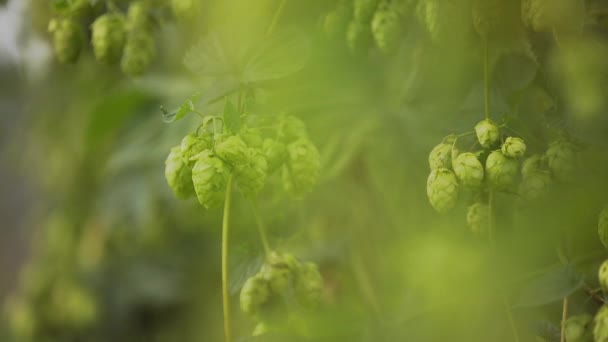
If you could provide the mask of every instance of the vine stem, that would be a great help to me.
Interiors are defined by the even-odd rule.
[[[259,209],[256,198],[252,198],[250,202],[255,219],[259,234],[260,234],[260,238],[262,242],[265,254],[267,256],[269,255],[271,250],[268,240],[266,231],[263,222],[259,213]]]
[[[484,98],[485,116],[486,120],[490,118],[489,92],[489,63],[488,48],[488,44],[486,39],[484,39],[484,63],[483,61],[484,67]]]
[[[566,295],[563,299],[562,317],[561,324],[561,334],[560,341],[562,342],[566,342],[565,330],[566,328],[566,322],[568,310],[568,298]]]
[[[222,228],[222,248],[221,255],[222,287],[223,309],[224,330],[225,342],[231,342],[230,315],[230,309],[228,285],[228,257],[229,235],[229,225],[232,191],[232,175],[230,175],[227,183],[225,197],[223,217]]]

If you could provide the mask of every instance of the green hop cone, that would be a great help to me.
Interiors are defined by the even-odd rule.
[[[522,158],[526,151],[526,145],[523,139],[515,137],[507,137],[501,148],[502,153],[509,158],[513,158],[517,159]]]
[[[259,129],[255,128],[248,128],[239,133],[239,135],[246,144],[247,146],[252,148],[261,149],[263,146],[264,138],[263,140],[261,132]]]
[[[303,121],[296,117],[287,115],[280,118],[279,122],[277,136],[278,134],[278,139],[286,143],[289,143],[299,139],[307,139],[308,135],[306,125]]]
[[[92,25],[92,42],[94,54],[98,61],[108,64],[114,64],[118,62],[122,54],[126,39],[125,20],[123,16],[118,14],[107,13],[97,18]]]
[[[323,280],[316,264],[309,262],[301,265],[298,274],[296,286],[296,293],[300,303],[304,306],[313,308],[318,306],[321,300],[323,285]]]
[[[342,0],[335,9],[326,14],[323,20],[323,28],[326,35],[329,39],[336,39],[345,37],[347,27],[352,17],[352,8],[350,2],[345,0]]]
[[[351,51],[355,53],[361,53],[365,51],[369,48],[371,44],[373,39],[370,26],[368,23],[362,23],[356,20],[352,20],[349,24],[346,35],[347,44]]]
[[[192,180],[199,203],[208,209],[216,207],[222,204],[227,184],[229,169],[227,165],[210,151],[206,150],[199,154],[192,170]]]
[[[84,35],[83,28],[77,20],[73,18],[66,18],[62,19],[54,19],[49,22],[49,32],[51,32],[53,36],[53,43],[56,56],[61,63],[74,63],[78,58],[83,45]]]
[[[459,190],[459,186],[457,178],[453,172],[445,168],[440,168],[431,171],[427,181],[427,195],[432,206],[435,210],[441,213],[447,212],[455,206],[458,196]]]
[[[290,254],[280,254],[276,252],[272,252],[267,259],[260,272],[263,278],[267,281],[272,292],[276,294],[281,294],[290,287],[294,285],[295,277],[300,266],[296,258]]]
[[[145,72],[149,67],[155,55],[155,41],[151,32],[144,30],[138,30],[129,32],[121,61],[121,68],[124,73],[130,76],[139,76]]]
[[[371,26],[372,34],[379,49],[385,53],[389,54],[393,52],[397,49],[402,32],[402,27],[403,25],[400,14],[393,8],[388,0],[382,0],[373,18]]]
[[[180,146],[182,153],[183,157],[187,163],[192,167],[194,163],[193,157],[194,157],[203,151],[212,147],[212,144],[210,140],[196,135],[191,133],[185,136],[182,140]]]
[[[497,143],[500,137],[500,133],[499,128],[493,121],[489,119],[485,119],[478,123],[475,128],[476,135],[481,146],[485,148],[490,148]]]
[[[592,327],[593,317],[588,314],[582,314],[569,317],[565,323],[565,335],[566,341],[571,342],[593,342],[593,332]]]
[[[151,15],[151,10],[150,5],[145,1],[142,0],[138,1],[134,1],[129,5],[127,13],[127,26],[129,31],[152,31],[154,27],[154,23],[153,19]]]
[[[451,164],[452,146],[454,146],[450,143],[441,143],[436,145],[430,153],[428,160],[430,169],[432,170],[440,168],[450,168],[452,163]]]
[[[490,219],[489,207],[486,203],[477,202],[468,207],[466,219],[468,226],[474,234],[479,235],[485,235],[489,227]]]
[[[608,205],[602,209],[599,215],[598,222],[598,232],[600,240],[604,247],[608,248]]]
[[[234,168],[234,175],[240,190],[248,197],[256,196],[264,186],[268,171],[268,165],[266,159],[263,154],[256,149],[252,148],[248,148],[246,152],[246,162],[237,164]]]
[[[594,318],[594,325],[593,334],[595,342],[608,342],[608,305],[604,304],[597,312]]]
[[[545,154],[547,161],[547,165],[555,178],[563,181],[571,178],[576,164],[576,147],[571,143],[564,140],[557,140],[550,144]]]
[[[320,160],[320,155],[315,145],[309,139],[300,139],[287,145],[287,156],[285,164],[283,168],[283,184],[286,191],[296,198],[300,198],[305,194],[311,191],[314,186],[318,181],[321,167]]]
[[[546,189],[552,182],[551,174],[547,171],[541,170],[537,170],[537,171],[526,174],[523,178],[522,182],[520,183],[518,193],[526,200],[532,200],[538,198]]]
[[[174,14],[178,19],[191,20],[197,17],[201,10],[201,0],[171,0],[171,4],[172,10]]]
[[[247,164],[247,158],[248,148],[247,144],[243,141],[239,135],[233,135],[225,138],[221,138],[216,142],[215,151],[220,158],[234,166],[234,165]]]
[[[358,21],[363,23],[369,23],[374,15],[379,2],[379,0],[354,0],[354,18]]]
[[[172,148],[165,162],[165,179],[177,198],[186,199],[194,195],[194,188],[192,180],[192,171],[186,159],[185,159],[180,146],[177,146]]]
[[[499,190],[506,190],[512,186],[515,182],[519,168],[518,162],[514,159],[504,156],[501,151],[493,151],[488,157],[486,161],[486,176],[490,186]]]
[[[270,139],[269,138],[264,140],[263,147],[263,153],[266,158],[268,166],[268,175],[274,172],[278,169],[284,164],[286,156],[286,148],[284,144],[276,140]]]
[[[255,315],[260,307],[266,303],[270,295],[270,290],[269,285],[265,278],[260,274],[256,274],[245,281],[240,293],[240,306],[242,311],[250,315]]]
[[[605,260],[600,266],[598,273],[598,279],[600,286],[605,293],[608,293],[608,260]]]
[[[428,32],[433,42],[441,44],[453,42],[464,38],[470,24],[470,8],[466,6],[462,6],[460,2],[456,1],[434,0],[426,0],[424,1],[419,1],[416,10],[417,17],[421,23]]]
[[[538,154],[534,154],[523,161],[521,169],[522,175],[525,178],[529,177],[527,176],[533,175],[540,170],[541,170],[543,162],[543,158]]]
[[[546,0],[522,0],[521,5],[521,13],[522,21],[526,27],[536,32],[544,32],[551,31],[553,26],[548,16],[550,9],[549,11],[550,2]]]
[[[476,188],[481,186],[484,178],[484,169],[482,164],[474,153],[468,152],[459,155],[453,162],[453,169],[455,174],[463,185],[472,188]]]

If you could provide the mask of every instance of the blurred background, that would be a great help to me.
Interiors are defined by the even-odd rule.
[[[196,109],[206,114],[221,115],[221,98],[242,83],[251,89],[250,115],[287,113],[302,118],[321,154],[321,177],[315,189],[302,200],[292,200],[280,191],[280,177],[271,177],[258,199],[272,247],[318,264],[324,280],[321,308],[282,332],[252,337],[255,321],[239,311],[238,296],[245,279],[257,272],[264,259],[251,207],[237,196],[234,203],[229,269],[235,341],[559,341],[564,298],[568,298],[568,315],[594,314],[605,301],[598,290],[597,267],[607,255],[597,233],[597,216],[607,200],[608,86],[608,3],[593,0],[509,1],[434,0],[350,1],[338,0],[204,0],[144,1],[150,21],[145,38],[134,43],[135,64],[100,64],[91,47],[91,22],[106,11],[125,13],[137,1],[65,0],[0,0],[0,299],[3,305],[0,341],[223,341],[220,265],[221,209],[206,210],[194,200],[176,200],[164,178],[164,162],[172,146],[198,127],[202,119],[193,114],[170,124],[160,108],[177,108],[195,93],[202,94]],[[552,183],[538,198],[528,201],[511,192],[496,194],[494,247],[467,227],[467,207],[477,199],[475,191],[463,191],[454,210],[438,215],[427,201],[428,154],[446,135],[468,133],[484,116],[484,50],[489,61],[489,109],[494,121],[509,124],[503,134],[524,137],[530,154],[545,152],[552,141],[566,136],[578,146],[573,177]],[[265,57],[248,64],[244,53],[260,48]],[[479,7],[484,11],[489,27],[481,31]],[[371,15],[356,14],[358,6],[371,8]],[[378,31],[385,21],[396,25],[389,31]],[[476,148],[473,135],[461,147]],[[270,27],[281,39],[266,33]],[[579,341],[594,340],[588,334]]]

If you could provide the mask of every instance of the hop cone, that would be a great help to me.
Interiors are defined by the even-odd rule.
[[[138,76],[144,73],[151,64],[155,54],[155,42],[152,33],[146,30],[137,30],[135,31],[131,31],[128,35],[121,62],[121,68],[124,73],[130,76]]]
[[[328,38],[333,39],[337,39],[339,38],[344,39],[348,25],[352,17],[352,8],[349,1],[342,0],[337,7],[326,15],[323,21],[323,28]]]
[[[598,272],[598,277],[599,283],[602,289],[605,293],[608,293],[608,260],[605,260],[601,265]]]
[[[235,178],[241,191],[248,197],[256,195],[264,186],[268,170],[267,162],[263,154],[254,148],[248,148],[246,152],[246,161],[243,163],[236,164],[234,171]]]
[[[428,160],[430,169],[432,170],[440,168],[450,168],[452,163],[451,159],[452,151],[452,143],[441,143],[436,145],[430,153]]]
[[[226,138],[221,138],[217,143],[216,141],[215,151],[219,157],[230,164],[235,165],[243,164],[247,163],[247,158],[248,148],[247,144],[243,141],[239,135],[233,135]]]
[[[247,279],[242,288],[240,294],[240,306],[243,312],[254,316],[258,310],[268,299],[270,295],[270,291],[268,283],[261,274],[257,274]]]
[[[358,21],[362,23],[369,23],[372,19],[378,5],[379,0],[354,0],[354,18]]]
[[[282,116],[279,122],[278,138],[286,143],[289,143],[299,139],[303,139],[308,138],[307,128],[304,122],[298,118],[293,116]]]
[[[519,167],[518,162],[514,159],[509,158],[503,155],[501,151],[493,151],[488,157],[486,161],[486,176],[489,183],[493,188],[501,190],[507,189],[513,185],[515,181]]]
[[[126,38],[125,21],[122,15],[118,14],[113,14],[107,13],[97,18],[92,25],[92,42],[94,54],[98,61],[108,64],[116,64],[120,59],[124,46]]]
[[[355,53],[360,53],[366,51],[372,43],[372,36],[370,26],[368,23],[362,23],[356,20],[352,20],[349,25],[347,29],[346,40],[347,38],[347,44],[351,51]]]
[[[500,136],[499,127],[492,121],[487,119],[478,123],[475,128],[476,135],[481,146],[485,148],[489,148],[498,142]]]
[[[194,188],[192,180],[192,171],[183,155],[181,147],[177,146],[172,148],[165,162],[165,179],[177,198],[184,199],[188,198],[194,195]]]
[[[271,174],[284,164],[286,156],[286,148],[284,144],[278,141],[271,139],[265,139],[263,145],[263,152],[268,164],[268,173]]]
[[[548,166],[553,175],[559,180],[567,180],[571,178],[576,162],[576,150],[573,144],[564,140],[557,140],[550,144],[545,154]]]
[[[608,342],[608,307],[605,303],[599,310],[596,315],[594,319],[594,328],[593,333],[595,342]]]
[[[542,159],[541,155],[537,154],[534,154],[523,161],[521,170],[522,172],[522,176],[525,178],[530,175],[534,174],[538,171],[541,170],[543,160]]]
[[[528,200],[532,200],[538,198],[552,182],[551,174],[546,171],[542,170],[538,170],[531,173],[526,174],[523,178],[523,180],[519,186],[519,193],[524,199]]]
[[[521,7],[521,15],[524,25],[534,31],[539,32],[552,31],[552,25],[551,21],[548,16],[549,12],[550,1],[544,0],[522,0]]]
[[[74,63],[78,58],[83,44],[84,34],[83,29],[76,19],[70,18],[66,18],[64,19],[53,19],[49,24],[49,30],[53,35],[53,43],[56,56],[61,63]]]
[[[296,288],[296,293],[301,304],[308,307],[316,307],[320,302],[323,285],[323,280],[316,264],[308,262],[302,265],[299,270]]]
[[[608,206],[605,206],[602,210],[599,215],[598,222],[598,231],[601,243],[607,248],[608,248]]]
[[[194,134],[187,134],[182,140],[180,146],[184,160],[191,166],[193,165],[195,161],[191,159],[201,152],[212,147],[210,140],[197,136]]]
[[[226,188],[229,170],[223,161],[215,156],[209,151],[204,151],[198,155],[198,158],[192,169],[192,180],[196,194],[200,204],[209,209],[218,206],[223,202],[224,196],[224,192]]]
[[[171,5],[173,12],[178,19],[185,19],[189,20],[195,18],[200,13],[201,9],[201,0],[171,0]]]
[[[526,151],[526,145],[523,139],[515,137],[507,137],[501,148],[503,154],[508,157],[517,159],[522,158]]]
[[[593,334],[592,327],[593,317],[588,314],[582,314],[580,315],[572,316],[567,319],[565,325],[565,335],[566,341],[577,342],[593,342]]]
[[[262,138],[260,130],[255,128],[249,128],[244,130],[239,134],[239,135],[246,144],[249,147],[254,148],[258,148],[258,149],[262,148],[264,140]]]
[[[445,168],[440,168],[431,171],[427,181],[427,195],[431,204],[435,210],[441,213],[446,212],[455,206],[458,196],[459,186],[458,181],[453,172]]]
[[[419,1],[416,9],[417,15],[420,21],[429,33],[432,40],[436,43],[443,43],[450,42],[464,38],[464,34],[469,26],[470,16],[467,7],[462,5],[456,1],[434,0],[427,0],[423,1]]]
[[[490,221],[489,209],[488,205],[480,202],[476,202],[469,207],[467,213],[466,220],[467,218],[467,224],[473,233],[477,235],[482,235],[486,233],[488,229]]]
[[[262,276],[268,283],[273,293],[280,294],[294,284],[295,276],[300,266],[296,258],[290,254],[280,254],[273,251],[266,262],[262,267],[260,273]]]
[[[470,152],[460,154],[454,161],[453,164],[453,169],[455,174],[463,185],[469,187],[475,188],[481,186],[484,178],[484,169],[482,164],[477,158],[475,154]]]
[[[391,53],[395,51],[398,46],[402,31],[402,22],[399,14],[390,4],[389,0],[383,0],[379,6],[373,18],[371,26],[373,36],[377,46],[385,53]]]
[[[519,2],[508,0],[474,0],[472,10],[474,28],[481,37],[487,38],[499,38],[505,34],[515,33],[520,29],[521,25],[519,9]]]
[[[287,147],[287,157],[285,165],[283,169],[283,182],[285,190],[296,198],[298,198],[311,191],[313,187],[318,181],[320,170],[320,156],[318,151],[314,144],[309,140],[305,139],[301,139],[291,143]]]
[[[154,27],[154,23],[152,18],[150,14],[150,5],[145,1],[140,0],[132,2],[129,6],[127,14],[127,26],[130,31],[152,31]]]

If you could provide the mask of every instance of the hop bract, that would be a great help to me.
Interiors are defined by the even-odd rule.
[[[61,63],[74,63],[78,58],[83,44],[84,36],[83,29],[76,19],[72,18],[66,18],[62,19],[53,19],[49,24],[49,32],[51,32],[53,36],[53,43],[56,56]]]
[[[598,222],[598,232],[600,240],[604,247],[608,248],[608,206],[604,206],[599,215]]]
[[[315,307],[320,303],[323,285],[323,280],[316,264],[310,262],[302,264],[299,270],[296,287],[296,293],[301,304],[302,304],[308,307]]]
[[[567,180],[571,178],[576,164],[576,147],[571,143],[564,140],[557,140],[550,144],[545,154],[548,166],[553,175],[559,180]]]
[[[593,331],[594,341],[599,342],[604,342],[608,341],[608,305],[604,304],[598,311],[594,319],[594,329]]]
[[[489,206],[486,204],[481,202],[477,202],[468,207],[466,219],[468,226],[474,234],[478,235],[482,235],[486,233],[488,229],[490,221]]]
[[[508,157],[513,158],[519,159],[525,154],[526,150],[526,145],[523,139],[515,137],[507,137],[501,148],[503,154]]]
[[[504,156],[501,151],[493,151],[488,157],[486,161],[486,177],[490,186],[499,190],[505,190],[511,187],[515,182],[515,181],[519,167],[518,162],[514,159]]]
[[[265,139],[263,145],[263,153],[266,158],[268,166],[268,173],[271,174],[283,165],[286,157],[286,148],[284,144],[280,142],[273,139]]]
[[[452,163],[451,156],[452,156],[452,152],[455,148],[452,143],[442,142],[434,147],[432,151],[430,152],[428,160],[430,169],[432,170],[440,168],[450,168]]]
[[[180,145],[172,148],[165,162],[165,179],[177,198],[184,199],[188,198],[194,195],[194,188],[192,180],[192,171],[183,154]]]
[[[263,154],[256,149],[248,148],[246,154],[246,162],[237,164],[234,169],[234,175],[239,187],[244,194],[249,197],[254,196],[259,193],[264,186],[266,180],[268,169],[267,162]]]
[[[243,312],[252,315],[254,315],[258,310],[268,299],[270,295],[270,291],[268,283],[261,274],[257,274],[247,279],[242,288],[240,294],[240,306]]]
[[[121,61],[121,68],[124,73],[131,76],[138,76],[144,73],[151,64],[155,54],[155,42],[152,33],[145,30],[137,30],[129,32]]]
[[[377,46],[385,53],[391,53],[397,49],[402,30],[401,29],[402,24],[400,15],[391,5],[390,1],[383,0],[379,6],[373,18],[371,26],[373,36]]]
[[[283,168],[283,183],[286,191],[295,197],[298,198],[311,191],[318,180],[320,172],[320,156],[318,151],[314,144],[309,140],[305,139],[301,139],[292,143],[287,146],[287,157],[285,165]]]
[[[227,166],[222,160],[218,158],[210,151],[206,150],[199,154],[192,170],[192,180],[196,194],[200,204],[209,209],[219,206],[223,202],[229,171]]]
[[[484,179],[484,169],[482,163],[478,159],[475,154],[470,152],[466,152],[459,155],[453,162],[453,169],[455,174],[463,185],[469,187],[475,188],[481,186]]]
[[[92,43],[95,56],[99,61],[108,64],[114,64],[118,62],[122,54],[126,38],[125,21],[123,15],[108,13],[97,18],[92,25]]]
[[[247,163],[247,159],[248,147],[246,143],[237,135],[233,135],[226,138],[223,138],[216,142],[215,151],[220,158],[229,163],[233,165],[237,165]]]
[[[524,176],[522,181],[519,187],[519,193],[524,199],[528,200],[532,200],[538,198],[546,189],[552,182],[551,176],[549,172],[542,170],[537,170],[537,171],[529,173]]]
[[[499,141],[500,135],[499,127],[492,121],[488,119],[486,119],[476,124],[475,129],[476,135],[481,146],[485,148],[490,148]]]
[[[451,170],[444,168],[440,168],[431,171],[427,181],[427,195],[431,204],[435,210],[441,213],[446,212],[454,207],[458,198],[459,186],[457,178]]]
[[[182,140],[180,146],[183,156],[187,163],[191,166],[193,165],[195,161],[191,159],[197,155],[201,152],[212,147],[210,141],[202,137],[198,137],[197,135],[193,134],[187,134]]]

